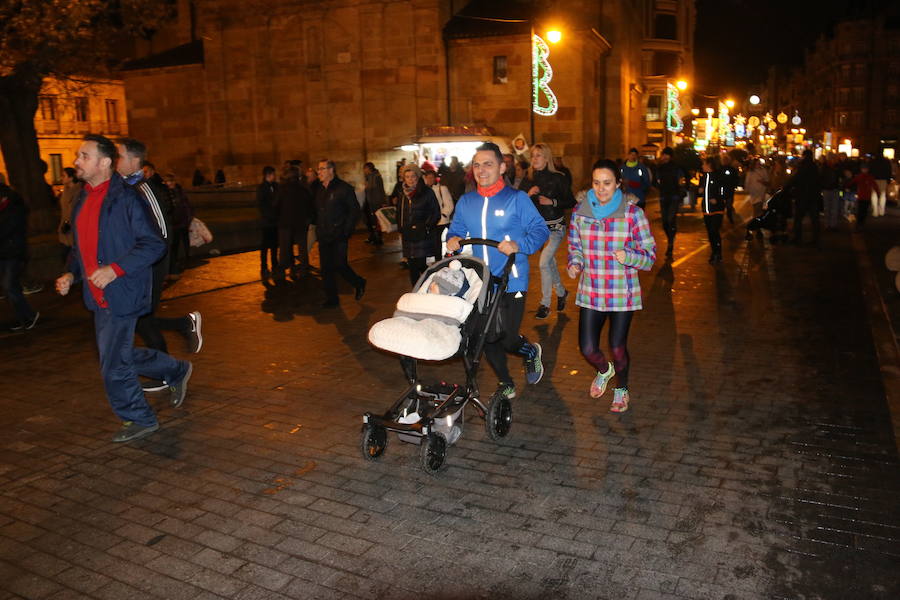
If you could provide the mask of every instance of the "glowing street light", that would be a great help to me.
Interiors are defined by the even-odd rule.
[[[548,30],[547,33],[547,40],[551,43],[557,43],[561,41],[562,36],[562,32],[558,30]]]
[[[695,116],[699,115],[700,111],[698,107],[697,109],[696,107],[691,109],[691,113]]]
[[[751,105],[756,105],[760,104],[761,100],[759,96],[755,94],[754,94],[749,97],[749,101]]]
[[[684,91],[688,88],[688,82],[684,80],[679,80],[676,82],[676,86],[679,90]]]
[[[734,100],[730,99],[728,99],[725,101],[725,105],[730,109],[734,107],[736,105],[735,104]]]

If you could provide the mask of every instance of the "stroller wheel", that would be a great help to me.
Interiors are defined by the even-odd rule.
[[[379,460],[383,454],[388,444],[388,438],[386,428],[372,424],[365,424],[363,430],[363,434],[361,442],[361,450],[364,458],[371,461]]]
[[[494,394],[490,400],[485,418],[485,427],[488,437],[493,440],[497,440],[506,436],[510,430],[512,422],[512,409],[510,400],[506,396],[499,394]]]
[[[446,458],[448,446],[447,441],[443,433],[437,432],[431,432],[426,437],[420,447],[420,452],[422,467],[425,472],[429,474],[434,475],[446,468]]]

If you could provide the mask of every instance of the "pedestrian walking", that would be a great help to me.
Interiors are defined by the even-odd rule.
[[[0,180],[0,285],[15,314],[16,322],[11,328],[12,331],[31,330],[36,324],[41,314],[32,308],[26,299],[21,283],[21,276],[24,270],[27,254],[27,232],[28,210],[21,195]]]
[[[78,177],[86,184],[73,210],[74,244],[68,271],[56,280],[56,290],[62,295],[67,295],[73,283],[84,280],[83,299],[88,309],[94,312],[95,330],[100,359],[100,366],[108,399],[114,412],[124,422],[121,429],[111,440],[115,442],[126,442],[150,435],[159,428],[155,413],[146,400],[137,378],[139,374],[170,383],[171,404],[176,407],[183,405],[192,371],[191,362],[177,360],[165,353],[149,348],[134,347],[136,319],[152,309],[152,266],[165,255],[167,248],[146,202],[114,169],[117,156],[116,146],[104,136],[88,134],[79,148],[75,165]]]
[[[185,338],[188,351],[193,353],[201,351],[202,342],[202,316],[197,310],[176,318],[163,318],[156,315],[165,281],[168,276],[174,236],[173,216],[174,210],[169,198],[168,187],[156,185],[155,171],[142,168],[152,164],[145,160],[147,149],[145,144],[133,138],[120,138],[117,142],[117,155],[116,170],[126,185],[132,187],[144,201],[157,232],[166,245],[166,251],[152,266],[151,304],[150,310],[140,314],[134,329],[147,347],[168,354],[168,346],[162,331],[175,331]],[[144,391],[161,391],[171,386],[171,380],[144,380],[141,385]]]
[[[455,203],[465,192],[465,172],[457,157],[452,155],[449,162],[443,162],[438,171],[440,183],[448,188]]]
[[[672,147],[667,147],[661,152],[655,175],[655,186],[659,189],[660,197],[660,209],[663,228],[667,238],[666,258],[671,259],[673,255],[675,237],[677,232],[677,214],[684,195],[683,184],[685,177],[684,171],[672,160],[674,153]]]
[[[70,167],[64,168],[62,177],[63,185],[59,200],[60,208],[60,219],[58,227],[58,238],[61,245],[61,253],[63,265],[66,262],[73,243],[73,237],[71,221],[71,214],[74,203],[80,193],[82,188],[82,184],[78,179],[74,168]]]
[[[711,254],[708,262],[712,265],[716,265],[722,261],[721,227],[726,208],[724,186],[721,174],[716,168],[715,159],[711,157],[706,157],[703,162],[699,188],[702,198],[701,207],[711,249]]]
[[[549,232],[549,238],[540,255],[539,262],[541,281],[541,300],[535,315],[537,319],[545,319],[549,316],[551,300],[554,291],[556,298],[556,309],[561,312],[565,309],[568,293],[561,280],[557,264],[556,253],[566,234],[566,211],[576,204],[568,180],[563,174],[556,171],[550,146],[543,143],[535,143],[530,150],[530,166],[525,178],[521,181],[518,189],[527,193],[538,212],[544,219]]]
[[[495,276],[501,276],[509,255],[516,255],[506,292],[500,300],[497,318],[502,327],[493,341],[488,341],[485,346],[485,356],[498,378],[497,393],[511,399],[516,397],[516,389],[507,365],[507,352],[523,357],[527,383],[533,385],[540,381],[544,372],[540,344],[529,342],[519,331],[524,314],[529,275],[528,257],[542,247],[549,237],[549,231],[543,218],[525,193],[506,186],[502,178],[505,167],[499,147],[495,144],[487,142],[479,146],[472,161],[472,168],[477,186],[474,191],[464,194],[457,203],[455,213],[448,231],[447,249],[450,253],[459,250],[461,239],[473,237],[500,241],[498,248],[483,246],[474,250],[475,255],[482,258]]]
[[[884,216],[886,207],[887,187],[892,177],[892,166],[889,160],[885,156],[881,155],[875,157],[870,164],[870,173],[875,181],[876,187],[871,202],[872,216],[877,217]]]
[[[260,217],[260,223],[261,233],[259,255],[260,261],[260,276],[264,285],[268,280],[270,275],[278,270],[278,215],[276,198],[278,186],[275,167],[269,166],[264,166],[262,173],[263,178],[256,190],[256,202]]]
[[[623,189],[637,198],[639,207],[643,208],[645,204],[646,195],[651,185],[651,178],[649,169],[641,163],[638,152],[636,148],[630,148],[627,159],[621,169],[621,177]]]
[[[403,166],[400,172],[400,179],[403,185],[402,196],[399,201],[398,214],[398,229],[401,234],[403,258],[407,259],[410,283],[414,286],[427,267],[427,258],[438,254],[440,246],[437,225],[441,218],[441,208],[432,188],[424,182],[420,168],[414,162]]]
[[[583,356],[597,372],[590,386],[590,397],[601,398],[614,375],[616,379],[610,411],[620,413],[628,410],[630,398],[628,383],[630,357],[627,348],[627,338],[634,312],[643,309],[638,270],[651,270],[656,258],[656,244],[644,212],[637,204],[637,197],[623,192],[620,172],[612,160],[600,160],[593,165],[591,187],[572,215],[568,230],[568,275],[574,279],[580,277],[575,305],[579,306],[579,345]],[[608,337],[611,362],[600,349],[600,337],[607,320],[609,324]]]
[[[316,231],[319,242],[320,262],[324,291],[326,298],[322,308],[339,307],[337,283],[337,275],[340,275],[354,287],[356,300],[360,300],[365,293],[366,279],[358,275],[348,264],[348,243],[359,217],[360,207],[353,187],[337,176],[334,163],[328,159],[319,160],[317,170],[319,183],[316,189],[315,201],[316,217]]]
[[[363,166],[363,171],[365,183],[365,199],[363,209],[369,236],[365,242],[378,246],[383,245],[382,233],[376,216],[376,212],[387,205],[387,198],[385,192],[383,180],[379,171],[372,162],[366,162]]]
[[[720,180],[724,195],[725,208],[727,217],[730,224],[734,224],[734,196],[736,188],[739,184],[740,180],[740,171],[730,155],[726,153],[722,157],[722,163],[720,171]]]
[[[275,201],[277,216],[279,265],[273,274],[276,281],[283,281],[286,273],[296,279],[302,274],[308,274],[310,268],[308,238],[309,227],[314,218],[313,199],[308,188],[301,182],[301,170],[295,165],[291,165],[284,169],[282,179],[275,192]],[[294,245],[297,244],[297,259],[300,264],[295,264]]]
[[[837,160],[837,157],[833,154],[829,154],[820,169],[820,185],[822,193],[825,216],[825,221],[826,229],[832,231],[836,230],[841,216],[842,210],[840,193],[841,183],[841,174]]]
[[[860,172],[853,177],[851,184],[855,190],[856,200],[856,218],[857,228],[861,229],[864,225],[872,203],[871,199],[877,188],[877,181],[870,172],[870,165],[863,162],[860,166]]]
[[[438,201],[441,215],[437,225],[437,248],[435,256],[435,260],[440,260],[442,252],[441,248],[444,237],[444,233],[449,226],[454,212],[455,206],[451,193],[447,187],[436,182],[436,171],[433,169],[423,170],[423,176],[425,185],[431,189]]]
[[[169,263],[169,276],[176,279],[187,266],[190,259],[189,229],[194,213],[186,193],[178,182],[174,173],[170,172],[163,175],[163,180],[166,186],[169,202],[172,208],[172,228]],[[183,260],[179,263],[179,256],[183,252]]]
[[[821,187],[818,170],[813,159],[813,152],[807,148],[804,152],[795,172],[787,184],[795,200],[793,241],[796,245],[802,243],[802,231],[804,218],[809,217],[813,238],[812,243],[817,245],[819,238],[819,213],[822,200]]]

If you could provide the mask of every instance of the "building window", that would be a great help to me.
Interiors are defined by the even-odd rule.
[[[900,94],[900,86],[897,84],[888,84],[886,87],[886,96],[890,99],[895,100]]]
[[[89,105],[87,97],[76,97],[74,100],[74,107],[75,121],[80,122],[87,122],[89,119]]]
[[[108,99],[105,101],[106,113],[106,119],[108,123],[113,124],[117,124],[119,120],[118,119],[118,104],[117,100],[113,99]]]
[[[62,184],[63,165],[62,160],[62,154],[50,154],[50,168],[53,185],[57,185]]]
[[[851,96],[852,102],[855,105],[863,104],[865,100],[865,89],[860,86],[853,88]]]
[[[646,121],[662,121],[662,95],[655,94],[648,97],[646,117]]]
[[[851,64],[841,64],[841,78],[845,81],[849,79],[851,74]]]
[[[888,75],[892,77],[900,77],[900,62],[891,62],[888,67]]]
[[[836,120],[839,127],[846,127],[848,123],[848,112],[839,112]]]
[[[56,96],[41,96],[39,99],[39,105],[41,117],[44,121],[57,121],[57,100]]]
[[[653,59],[653,73],[650,75],[659,76],[673,77],[677,76],[679,69],[679,57],[677,53],[671,52],[654,52]]]
[[[677,30],[677,19],[675,15],[662,13],[655,16],[654,29],[654,37],[658,39],[667,39],[676,40],[678,39]]]
[[[840,106],[846,106],[849,102],[850,89],[845,87],[839,89],[837,95],[837,104]]]
[[[863,78],[866,73],[866,65],[863,63],[856,63],[854,67],[854,77],[858,79]]]
[[[504,84],[508,83],[508,75],[507,56],[493,56],[493,84]]]
[[[887,125],[894,125],[898,123],[898,111],[895,109],[888,109],[885,114],[885,120]]]
[[[850,123],[851,127],[858,128],[863,127],[863,111],[852,111],[850,115]]]

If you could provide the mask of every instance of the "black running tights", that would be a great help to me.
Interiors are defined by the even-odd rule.
[[[579,324],[579,343],[581,351],[586,360],[598,371],[606,372],[608,360],[600,348],[600,339],[603,327],[608,318],[610,325],[608,337],[611,355],[617,378],[617,387],[627,387],[628,383],[629,359],[627,348],[627,337],[634,311],[610,312],[603,312],[582,307],[580,311]]]

